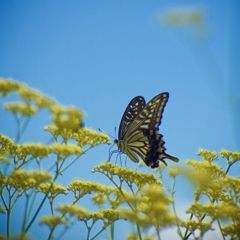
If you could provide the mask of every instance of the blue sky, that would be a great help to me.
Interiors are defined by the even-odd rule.
[[[106,1],[85,1],[81,0],[63,1],[26,1],[0,0],[0,76],[4,78],[12,78],[39,90],[64,105],[74,105],[86,112],[85,125],[95,130],[99,128],[114,136],[114,127],[118,127],[123,113],[130,100],[137,95],[142,95],[148,101],[157,94],[166,91],[170,93],[170,98],[165,109],[160,131],[164,136],[168,153],[178,157],[182,163],[187,159],[196,159],[195,153],[200,148],[219,151],[223,148],[234,151],[239,149],[240,138],[239,133],[240,108],[239,73],[239,24],[238,14],[239,4],[237,0],[230,1],[226,0],[193,1],[142,1]],[[84,157],[83,162],[75,167],[76,171],[67,173],[62,183],[69,181],[75,177],[94,180],[100,180],[89,171],[100,162],[108,158],[108,146],[100,146]],[[200,18],[200,23],[192,22],[180,25],[166,24],[166,17],[173,13],[181,16],[195,12]],[[24,141],[45,142],[47,133],[39,129],[34,135],[31,131],[25,135]],[[10,117],[5,115],[1,120],[0,131],[14,137]],[[43,114],[35,121],[43,126],[49,124],[48,118]],[[128,160],[127,165],[135,169],[136,165]],[[0,115],[4,115],[1,108]]]

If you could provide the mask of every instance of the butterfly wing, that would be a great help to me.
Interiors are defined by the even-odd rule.
[[[143,97],[139,96],[138,96],[134,98],[133,98],[128,105],[122,117],[120,124],[118,136],[118,139],[121,140],[123,139],[130,125],[133,121],[135,118],[143,108],[145,105],[145,100]]]
[[[158,167],[158,162],[159,160],[165,163],[164,158],[168,158],[176,162],[179,160],[172,156],[165,153],[164,141],[162,139],[163,136],[157,132],[162,119],[162,115],[165,106],[168,100],[169,94],[165,92],[160,94],[156,96],[151,100],[142,108],[140,112],[136,111],[134,113],[134,117],[128,122],[127,126],[124,130],[122,137],[116,142],[120,151],[125,152],[132,161],[138,162],[138,158],[137,155],[139,155],[147,165],[153,168]],[[128,106],[123,116],[122,120],[128,118],[124,116],[130,112],[128,108],[131,103],[134,99],[133,99]],[[122,133],[121,129],[122,123],[121,121],[119,132]]]
[[[136,117],[127,130],[125,134],[125,136],[129,136],[135,133],[147,130],[159,131],[158,126],[160,125],[164,108],[167,102],[170,94],[165,92],[160,94],[156,96],[148,102]]]

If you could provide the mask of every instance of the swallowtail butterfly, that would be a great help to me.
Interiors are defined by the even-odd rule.
[[[148,167],[154,168],[158,167],[159,161],[160,160],[166,165],[167,165],[163,158],[168,158],[175,162],[179,162],[179,159],[170,155],[165,152],[166,148],[164,146],[163,135],[158,132],[162,117],[162,114],[169,97],[169,93],[165,92],[156,96],[152,99],[146,104],[145,100],[142,96],[138,96],[132,99],[128,105],[122,117],[120,124],[118,135],[118,140],[115,139],[114,141],[117,146],[119,151],[127,154],[128,157],[134,162],[139,162],[138,156],[145,162]]]

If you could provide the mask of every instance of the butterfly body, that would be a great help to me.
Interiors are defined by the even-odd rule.
[[[134,162],[139,162],[138,155],[148,166],[153,168],[158,167],[159,160],[165,163],[164,158],[168,158],[176,162],[179,160],[172,156],[165,153],[164,141],[162,139],[163,136],[158,132],[162,117],[163,111],[169,96],[167,92],[160,94],[156,96],[146,104],[144,98],[140,96],[133,98],[128,105],[122,117],[119,129],[118,136],[118,140],[114,141],[118,147],[119,151],[126,153],[129,158]]]

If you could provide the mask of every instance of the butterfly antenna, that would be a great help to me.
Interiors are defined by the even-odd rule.
[[[113,136],[109,134],[104,131],[102,131],[99,127],[98,129],[99,131],[105,134],[114,139],[116,138],[114,137]]]
[[[117,139],[117,137],[116,126],[114,129],[115,135],[115,139]]]

